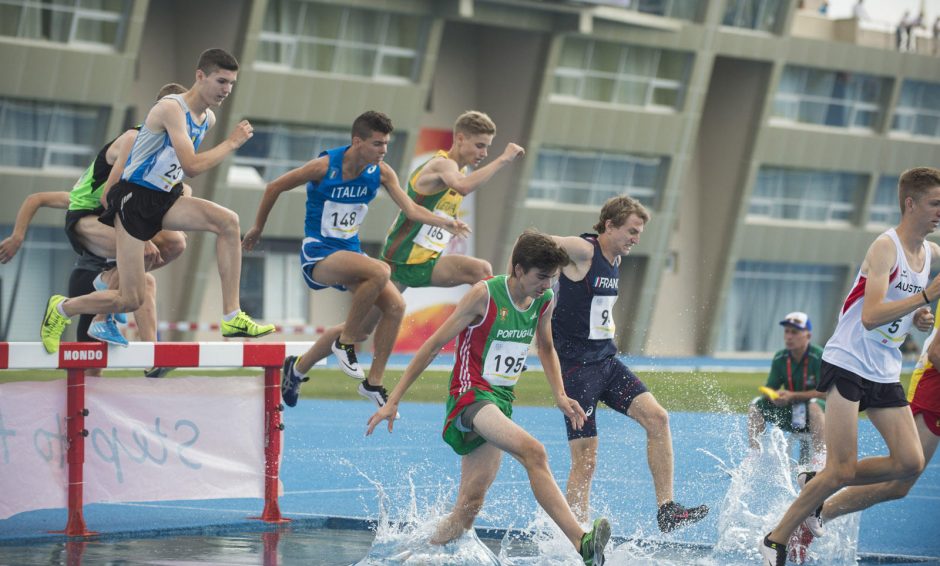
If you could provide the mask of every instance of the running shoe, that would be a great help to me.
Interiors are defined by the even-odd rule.
[[[229,321],[222,320],[220,326],[223,337],[243,337],[252,338],[264,336],[274,331],[276,327],[272,324],[258,324],[248,315],[243,311],[239,311],[237,315]]]
[[[611,533],[611,529],[609,521],[605,518],[598,518],[593,523],[591,531],[584,534],[581,539],[580,555],[586,566],[602,566],[605,562],[604,550],[609,540]]]
[[[760,542],[759,551],[761,558],[761,566],[786,566],[787,556],[787,550],[786,545],[770,541],[769,534]]]
[[[360,395],[372,401],[380,408],[384,407],[388,399],[388,394],[386,389],[380,385],[371,385],[366,381],[362,381],[357,388]],[[395,419],[400,419],[400,414],[396,411]]]
[[[61,338],[66,326],[71,323],[71,319],[59,313],[57,308],[59,304],[65,301],[67,297],[60,295],[53,295],[48,301],[44,317],[41,324],[40,335],[43,345],[47,353],[54,353],[58,351]]]
[[[815,537],[821,537],[825,535],[825,530],[821,516],[824,504],[820,504],[816,509],[813,514],[806,518],[802,523],[810,532]],[[797,483],[801,492],[806,484],[815,477],[816,471],[800,472],[797,477]]]
[[[119,330],[113,316],[109,314],[104,321],[95,321],[91,323],[87,331],[88,335],[97,340],[111,344],[126,347],[130,344]]]
[[[309,377],[305,376],[301,378],[296,375],[294,371],[294,366],[297,360],[297,356],[288,356],[283,362],[281,378],[281,390],[282,398],[285,404],[290,407],[296,406],[299,396],[299,391],[302,383],[308,381]]]
[[[692,508],[687,508],[673,501],[670,501],[660,506],[657,513],[657,518],[659,529],[664,533],[669,533],[677,528],[689,525],[699,521],[705,517],[709,512],[709,508],[705,505]]]
[[[342,344],[338,337],[331,346],[332,351],[338,360],[342,371],[351,377],[361,380],[365,379],[365,375],[358,361],[353,344]],[[380,408],[385,403],[379,403]],[[360,386],[360,394],[362,390]]]
[[[164,377],[171,371],[176,368],[170,367],[152,367],[144,371],[144,376],[148,378],[160,378]]]
[[[96,277],[93,282],[93,286],[96,291],[103,291],[109,289],[108,285],[102,281],[100,277]],[[125,313],[112,313],[114,320],[117,324],[126,325],[127,323],[127,317]]]

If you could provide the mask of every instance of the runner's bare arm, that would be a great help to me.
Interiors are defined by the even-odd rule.
[[[441,158],[432,160],[426,167],[419,177],[416,188],[420,192],[434,193],[442,187],[450,187],[462,195],[466,196],[487,182],[501,169],[514,161],[517,157],[524,155],[525,151],[522,147],[514,143],[510,143],[499,157],[467,175],[461,173],[455,161]]]
[[[366,435],[370,435],[382,420],[389,420],[388,431],[392,432],[398,405],[406,392],[433,360],[444,345],[454,338],[463,330],[485,315],[489,296],[485,283],[479,282],[462,298],[449,318],[434,332],[413,357],[393,390],[389,395],[387,403],[369,418]]]
[[[409,220],[442,228],[459,237],[466,237],[470,232],[469,226],[459,219],[440,217],[423,207],[417,205],[405,192],[401,187],[396,172],[387,164],[383,162],[380,164],[381,176],[381,183],[386,189],[392,199]]]
[[[216,166],[226,157],[240,147],[253,136],[253,128],[247,120],[240,121],[226,139],[211,149],[197,153],[187,131],[184,112],[177,102],[170,100],[162,100],[153,107],[145,122],[148,128],[157,132],[165,130],[169,136],[184,173],[187,177],[194,177]]]
[[[110,189],[120,180],[124,173],[127,160],[138,134],[138,130],[128,130],[116,139],[109,148],[105,159],[113,166],[101,194],[100,201],[103,206],[107,207],[107,195]]]
[[[561,373],[560,363],[554,347],[551,326],[551,321],[555,303],[554,298],[540,318],[537,328],[537,341],[538,355],[558,408],[570,419],[575,430],[580,430],[583,426],[586,416],[583,409],[577,401],[568,397],[565,391]]]
[[[12,234],[0,243],[0,264],[4,264],[10,261],[16,254],[24,241],[29,224],[39,208],[45,207],[50,208],[67,209],[69,205],[69,193],[62,191],[48,192],[33,193],[26,198],[19,209]]]
[[[243,249],[251,251],[259,241],[268,217],[278,198],[282,193],[312,181],[319,181],[324,177],[329,167],[329,159],[327,155],[309,161],[302,166],[287,172],[270,182],[266,187],[257,212],[254,225],[245,235],[242,242]]]

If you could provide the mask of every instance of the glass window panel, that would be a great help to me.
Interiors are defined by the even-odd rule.
[[[422,28],[418,19],[411,17],[404,17],[394,14],[390,14],[384,44],[390,46],[414,49],[418,48],[421,40]]]
[[[561,95],[577,97],[579,94],[580,85],[582,79],[577,77],[564,76],[555,74],[555,85],[554,92]]]
[[[329,45],[303,42],[297,44],[294,66],[299,69],[324,72],[328,72],[334,70],[334,59],[336,55],[336,47]]]
[[[278,41],[273,41],[262,38],[259,43],[258,60],[260,61],[281,64],[290,64],[289,55],[289,48],[285,43]]]
[[[558,66],[561,67],[577,69],[585,69],[587,65],[587,51],[590,42],[581,38],[571,37],[566,37],[564,41]]]
[[[281,0],[268,2],[262,29],[266,31],[281,33],[294,33],[298,28],[301,23],[301,3],[295,1]]]
[[[653,97],[652,101],[654,105],[659,106],[674,107],[678,107],[679,103],[679,93],[677,89],[669,88],[656,88],[653,92]]]
[[[621,45],[608,42],[594,41],[590,57],[590,70],[608,73],[616,73],[619,71],[622,54],[623,49]]]
[[[770,167],[762,167],[758,174],[748,212],[750,217],[766,217],[795,220],[845,223],[852,220],[855,197],[865,186],[867,179],[866,175],[837,172],[799,170]]]
[[[617,83],[616,95],[613,101],[620,104],[639,105],[644,105],[646,102],[647,93],[649,86],[647,82],[641,81],[622,80]]]
[[[100,43],[114,45],[117,41],[120,26],[120,22],[114,21],[108,21],[94,20],[86,18],[80,18],[78,22],[75,39],[79,41]]]
[[[7,36],[17,36],[20,22],[20,18],[23,8],[19,6],[13,6],[4,4],[0,4],[0,35]]]
[[[608,102],[613,99],[613,92],[616,81],[611,79],[592,77],[585,77],[583,85],[582,95],[583,99]]]
[[[654,66],[658,63],[660,51],[655,49],[636,47],[631,46],[627,51],[627,56],[625,62],[624,72],[631,75],[638,75],[646,77],[651,77],[655,76]]]
[[[677,80],[678,81],[684,79],[687,64],[689,59],[687,55],[675,52],[662,51],[660,55],[657,77],[665,79]]]
[[[344,12],[350,12],[339,7],[321,5],[307,4],[305,8],[302,24],[299,34],[306,37],[322,39],[341,39],[343,31]]]
[[[414,56],[401,56],[387,55],[383,54],[381,58],[381,62],[379,74],[385,76],[408,78],[412,78],[415,61]]]
[[[852,127],[873,130],[877,128],[882,110],[880,99],[881,91],[886,79],[858,74],[790,66],[782,73],[773,108],[773,116],[802,122],[843,128]]]
[[[918,81],[904,81],[899,98],[892,125],[892,130],[918,136],[933,137],[940,137],[940,83],[930,83]]]
[[[375,49],[363,48],[357,48],[337,47],[333,70],[338,73],[354,75],[369,76],[373,75],[373,69],[375,61],[376,53]]]

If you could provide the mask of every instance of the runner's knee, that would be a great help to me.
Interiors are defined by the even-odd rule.
[[[896,467],[897,471],[897,479],[906,479],[918,476],[924,470],[925,464],[925,460],[922,451],[918,451],[905,454],[898,458]]]
[[[657,405],[646,412],[639,420],[640,424],[649,432],[660,432],[669,428],[669,417],[667,411],[662,407]]]
[[[547,467],[547,453],[545,448],[539,441],[534,438],[530,438],[523,444],[519,454],[519,459],[527,469],[542,467]]]

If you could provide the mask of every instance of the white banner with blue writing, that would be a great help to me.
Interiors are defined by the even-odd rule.
[[[264,482],[263,377],[192,377],[161,379],[86,378],[86,405],[89,411],[84,424],[89,433],[85,440],[84,503],[197,499],[263,497]],[[67,483],[65,380],[46,382],[19,382],[0,385],[0,520],[27,510],[66,507]]]

